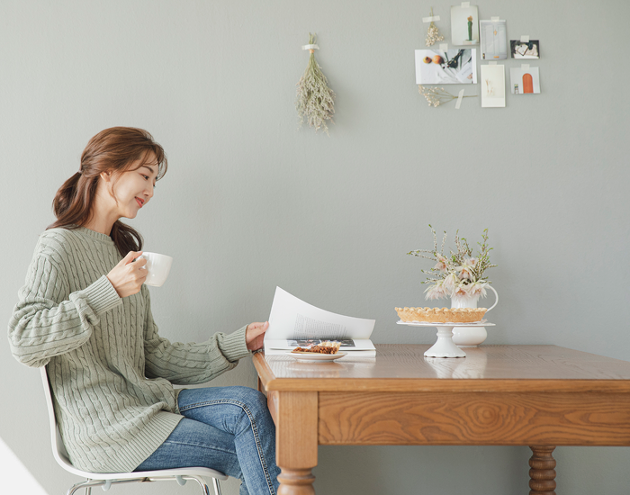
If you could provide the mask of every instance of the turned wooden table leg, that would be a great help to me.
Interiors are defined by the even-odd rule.
[[[314,495],[315,491],[313,485],[315,478],[312,474],[311,469],[298,470],[292,469],[282,468],[282,473],[278,477],[280,484],[278,491],[278,495]]]
[[[556,495],[555,489],[556,485],[555,479],[556,475],[555,467],[556,462],[552,455],[555,448],[554,446],[529,446],[533,453],[529,461],[529,464],[531,468],[529,472],[530,478],[529,484],[530,488],[530,495]]]
[[[313,485],[315,478],[312,474],[312,470],[317,464],[318,432],[318,420],[317,416],[318,396],[317,392],[278,392],[277,398],[276,425],[276,451],[277,464],[282,471],[278,478],[280,484],[277,495],[314,495],[315,491]]]

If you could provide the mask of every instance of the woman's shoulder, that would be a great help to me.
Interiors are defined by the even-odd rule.
[[[76,233],[70,228],[60,227],[48,229],[41,233],[39,237],[39,244],[47,245],[64,244],[72,240],[76,237]]]
[[[60,227],[46,230],[40,234],[35,251],[36,254],[51,256],[56,259],[65,258],[74,254],[81,248],[80,235],[75,229]]]

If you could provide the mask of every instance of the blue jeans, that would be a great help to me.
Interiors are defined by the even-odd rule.
[[[275,462],[275,427],[263,394],[251,388],[237,386],[208,388],[186,389],[179,392],[178,403],[180,413],[184,417],[164,443],[135,470],[138,471],[164,469],[180,467],[208,467],[241,480],[240,495],[275,495],[278,487],[277,475],[281,472]]]

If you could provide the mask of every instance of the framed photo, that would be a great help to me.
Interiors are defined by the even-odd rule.
[[[416,79],[416,84],[424,85],[437,84],[477,84],[476,53],[476,49],[451,49],[445,52],[438,50],[419,49],[415,51]]]
[[[532,67],[527,69],[519,68],[510,68],[510,85],[512,94],[540,94],[539,67]]]
[[[462,7],[460,6],[451,6],[451,26],[452,44],[457,45],[477,45],[479,42],[479,23],[478,10],[477,6]]]
[[[480,54],[482,60],[496,60],[507,59],[508,56],[507,43],[506,20],[493,21],[489,20],[480,20]]]
[[[539,40],[531,40],[528,42],[522,42],[518,40],[510,40],[511,57],[517,59],[540,59]]]
[[[481,107],[505,107],[505,65],[481,65]]]

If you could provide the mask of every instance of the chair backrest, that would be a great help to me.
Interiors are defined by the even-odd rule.
[[[75,472],[76,468],[73,467],[69,459],[69,456],[60,434],[55,415],[53,399],[46,368],[45,366],[40,368],[42,381],[49,414],[49,421],[51,436],[51,443],[53,455],[56,461],[65,469],[71,472]]]

